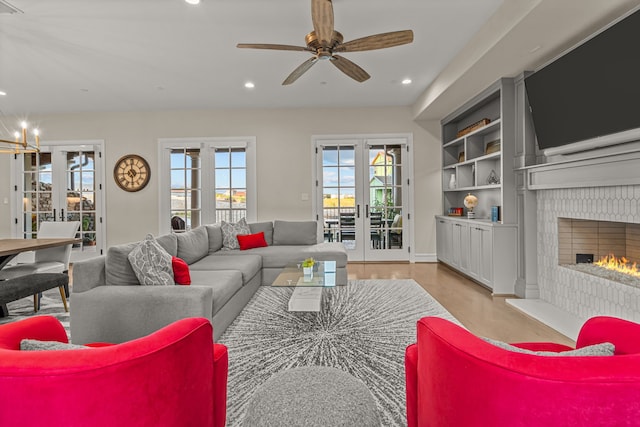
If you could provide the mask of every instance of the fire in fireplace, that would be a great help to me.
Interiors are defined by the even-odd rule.
[[[562,266],[630,285],[640,287],[640,224],[608,221],[597,221],[568,218],[558,218],[558,262]]]

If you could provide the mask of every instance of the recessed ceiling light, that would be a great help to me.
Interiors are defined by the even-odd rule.
[[[2,91],[0,91],[0,96],[6,96],[6,92]]]
[[[403,82],[400,82],[404,85],[408,85],[412,83],[412,80],[408,78],[405,79],[401,81]]]
[[[192,5],[196,5],[200,3],[200,0],[185,0],[185,2]]]
[[[244,84],[245,88],[251,89],[255,87],[255,84],[252,82],[247,82]]]

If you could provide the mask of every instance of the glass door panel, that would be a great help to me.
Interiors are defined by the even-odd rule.
[[[361,214],[357,201],[356,172],[356,147],[351,145],[322,146],[321,168],[322,172],[322,212],[324,241],[338,241],[343,243],[348,251],[355,251],[358,246],[359,227],[357,227],[357,220]]]
[[[368,219],[369,243],[367,247],[367,259],[397,259],[399,254],[401,260],[406,255],[393,252],[406,252],[403,243],[403,237],[404,231],[402,223],[403,213],[403,196],[405,189],[403,178],[403,155],[406,144],[386,140],[384,144],[368,144],[368,191],[366,191],[368,198],[367,210],[366,215]]]

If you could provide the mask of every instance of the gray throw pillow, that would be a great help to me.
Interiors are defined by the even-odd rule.
[[[578,349],[558,352],[548,351],[534,351],[514,346],[510,344],[488,338],[481,338],[485,341],[503,349],[519,353],[544,356],[613,356],[615,351],[615,346],[611,343],[607,342],[583,347]]]
[[[157,243],[150,233],[128,254],[128,259],[141,285],[175,285],[172,266],[172,256]]]
[[[273,241],[273,245],[314,245],[318,243],[317,230],[317,221],[283,221],[277,220],[274,222]]]
[[[208,254],[209,248],[209,239],[207,230],[203,225],[186,232],[176,234],[177,240],[177,257],[183,259],[188,264],[193,264]]]
[[[223,239],[223,250],[231,250],[240,248],[237,238],[237,234],[251,234],[251,230],[247,224],[245,218],[241,218],[237,223],[230,223],[223,221],[221,223],[221,228]]]
[[[29,339],[23,339],[20,343],[20,351],[32,351],[55,350],[68,350],[90,348],[82,345],[76,345],[68,343],[64,343],[56,341],[44,341]]]

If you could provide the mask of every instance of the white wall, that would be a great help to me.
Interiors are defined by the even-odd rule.
[[[410,107],[391,108],[335,109],[278,109],[95,113],[87,113],[29,117],[30,122],[39,124],[44,140],[61,141],[100,139],[105,141],[106,211],[107,246],[143,238],[145,233],[158,233],[158,175],[157,142],[159,138],[196,137],[256,136],[257,143],[258,220],[285,219],[309,219],[312,215],[311,201],[301,201],[301,193],[312,194],[311,160],[311,135],[332,134],[414,133],[415,201],[415,229],[416,243],[413,254],[435,255],[435,230],[434,215],[441,212],[440,157],[439,126],[434,122],[423,128],[413,122]],[[150,184],[140,192],[128,193],[119,189],[112,179],[113,166],[118,158],[127,153],[141,154],[149,162],[152,172]],[[0,156],[0,202],[11,194],[8,190],[9,175],[8,156]],[[0,236],[10,237],[10,216],[8,205],[0,204]]]

